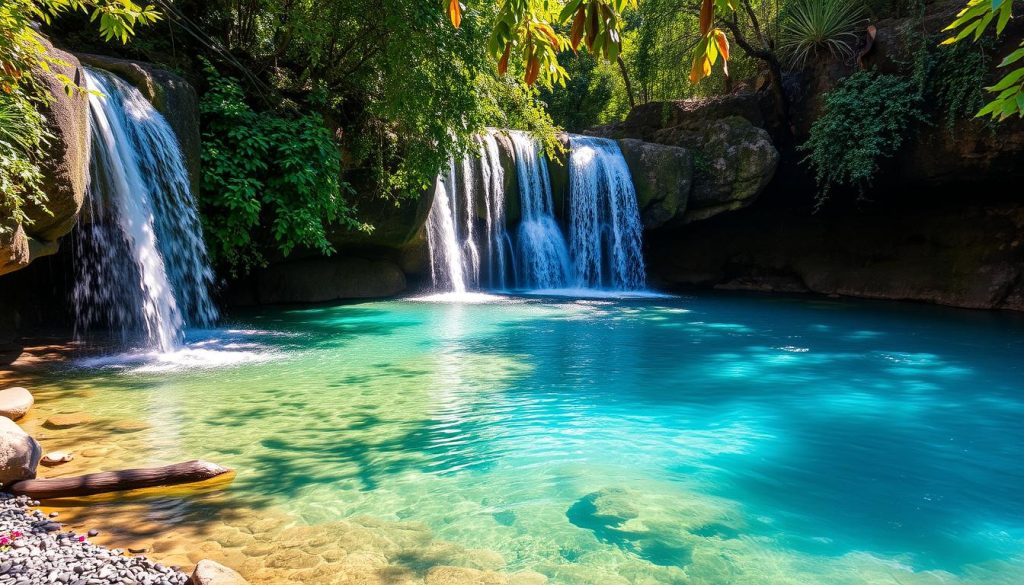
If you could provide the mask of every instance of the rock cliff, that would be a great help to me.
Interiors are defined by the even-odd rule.
[[[55,57],[66,64],[53,64],[50,71],[36,71],[36,78],[44,88],[54,96],[53,100],[41,109],[46,121],[46,127],[53,137],[45,147],[46,156],[41,165],[45,180],[43,189],[47,196],[45,209],[29,203],[24,209],[31,223],[16,227],[8,236],[0,236],[0,275],[21,269],[37,258],[56,253],[59,247],[59,239],[70,232],[76,221],[83,204],[88,180],[89,147],[88,142],[88,105],[86,96],[79,92],[68,95],[63,84],[55,75],[64,75],[79,84],[85,83],[79,60],[70,54],[46,45]]]

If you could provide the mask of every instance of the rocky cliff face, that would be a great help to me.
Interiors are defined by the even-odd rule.
[[[947,204],[933,206],[917,205],[888,207],[867,212],[821,217],[797,210],[754,208],[699,224],[678,232],[653,234],[648,241],[650,278],[668,288],[709,287],[718,289],[816,293],[870,298],[923,301],[968,308],[1024,310],[1024,204],[961,205]]]
[[[178,76],[147,64],[92,55],[76,56],[47,45],[52,54],[68,65],[54,65],[51,72],[37,72],[37,77],[54,98],[42,111],[47,123],[47,128],[55,138],[46,146],[47,156],[42,165],[47,199],[45,209],[29,205],[25,210],[32,223],[17,228],[12,234],[0,237],[0,275],[24,268],[34,259],[54,254],[59,250],[61,238],[68,234],[77,222],[84,203],[89,177],[89,113],[87,96],[81,93],[67,95],[55,74],[63,74],[80,85],[85,86],[83,64],[111,71],[125,78],[140,90],[168,120],[178,136],[189,170],[194,192],[198,189],[201,151],[198,120],[198,103],[194,89]]]
[[[32,261],[40,257],[57,253],[60,238],[70,232],[83,205],[88,178],[89,147],[87,98],[80,93],[68,96],[62,83],[56,78],[56,74],[62,74],[80,84],[84,83],[83,74],[79,61],[72,55],[48,46],[53,55],[68,65],[52,65],[50,72],[36,71],[36,79],[55,97],[41,112],[45,117],[47,130],[55,137],[46,145],[46,157],[41,166],[45,177],[44,190],[48,198],[44,209],[29,203],[25,210],[32,223],[17,227],[9,236],[0,236],[0,275],[24,268]]]
[[[1024,204],[1016,187],[1024,178],[1024,122],[1015,119],[996,126],[977,120],[957,120],[951,130],[943,121],[915,128],[894,160],[887,161],[867,192],[855,204],[856,192],[816,213],[813,199],[814,185],[793,146],[782,149],[782,171],[761,197],[746,209],[690,225],[667,223],[647,233],[646,249],[651,280],[671,290],[698,287],[786,292],[802,292],[884,299],[915,300],[968,308],[1024,310]],[[702,127],[689,123],[701,108],[719,121],[741,119],[756,127],[778,127],[762,113],[772,111],[758,97],[726,97],[701,105],[686,103],[649,105],[636,109],[624,123],[600,130],[606,133],[630,133],[649,140],[664,141],[668,136],[697,136]],[[926,0],[924,13],[872,22],[878,29],[874,44],[864,57],[864,66],[892,74],[906,74],[914,48],[940,34],[964,3],[959,0]],[[844,77],[857,69],[854,63],[819,62],[790,78],[793,144],[801,144],[821,110],[825,95]],[[1008,27],[990,59],[993,66],[1019,43],[1024,31],[1019,23]],[[757,186],[755,173],[739,184]],[[738,168],[756,168],[758,164],[741,164]]]
[[[668,225],[679,225],[707,219],[718,214],[743,208],[753,203],[773,178],[780,161],[780,154],[767,131],[759,126],[764,123],[757,95],[739,94],[711,100],[687,100],[644,104],[632,110],[624,122],[594,129],[592,134],[619,139],[637,187],[646,229],[652,229]],[[685,150],[691,169],[688,173],[677,170],[687,165],[680,158],[679,150]],[[690,189],[685,197],[679,198],[678,189]]]

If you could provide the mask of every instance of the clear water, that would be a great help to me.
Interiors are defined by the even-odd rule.
[[[196,332],[189,349],[155,358],[93,360],[56,373],[39,388],[46,404],[61,404],[109,417],[148,420],[145,449],[129,454],[141,463],[202,457],[238,468],[240,475],[226,496],[250,507],[286,509],[312,524],[362,516],[424,523],[438,539],[499,553],[504,571],[536,570],[554,583],[1024,584],[1024,319],[1006,314],[949,311],[915,306],[739,297],[596,299],[479,297],[473,304],[408,301],[260,312],[239,317],[230,329]]]

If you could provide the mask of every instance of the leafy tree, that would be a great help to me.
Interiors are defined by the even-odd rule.
[[[598,60],[588,53],[576,56],[567,51],[559,55],[559,61],[568,73],[568,80],[564,88],[553,89],[543,88],[540,92],[540,99],[547,104],[547,110],[555,123],[569,131],[578,131],[598,124],[602,115],[612,98],[613,83],[608,71],[600,68]]]
[[[560,53],[570,48],[576,53],[583,44],[590,52],[617,63],[622,45],[621,35],[623,12],[638,5],[636,0],[506,0],[501,2],[492,26],[487,45],[488,52],[498,63],[498,74],[504,75],[512,62],[521,64],[523,78],[528,86],[539,81],[547,87],[565,84],[568,74],[557,58]],[[453,26],[460,28],[464,8],[459,0],[444,0],[445,8]],[[568,36],[559,30],[564,26],[568,26]]]
[[[19,225],[29,223],[29,218],[25,215],[23,207],[26,202],[31,202],[41,207],[46,203],[46,197],[42,190],[42,174],[38,164],[43,157],[42,147],[49,136],[44,127],[42,118],[29,100],[19,90],[11,93],[0,92],[0,219],[0,236],[8,234]]]

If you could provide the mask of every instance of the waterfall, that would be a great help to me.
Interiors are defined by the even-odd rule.
[[[430,256],[432,279],[436,286],[457,293],[466,293],[465,270],[463,263],[462,248],[456,229],[455,198],[458,194],[456,190],[454,162],[450,162],[448,175],[445,180],[440,176],[436,179],[434,200],[428,215],[426,227]]]
[[[565,231],[556,218],[549,167],[537,141],[526,133],[515,131],[502,132],[492,130],[476,139],[478,150],[450,163],[436,181],[434,201],[428,217],[427,228],[433,283],[437,289],[459,293],[477,289],[503,290],[525,290],[579,288],[625,290],[642,290],[645,286],[645,270],[641,250],[642,227],[631,175],[617,144],[610,140],[578,136],[570,136],[569,177],[569,209]],[[506,193],[506,172],[501,163],[502,148],[513,159],[518,193]],[[508,197],[517,195],[520,214],[518,226],[508,225]]]
[[[570,238],[574,277],[578,286],[585,288],[610,288],[616,290],[639,290],[645,287],[646,279],[642,248],[642,226],[633,181],[620,149],[613,140],[573,135],[570,139],[569,175],[570,179]]]
[[[209,325],[218,317],[208,292],[213,276],[207,262],[199,219],[179,145],[171,127],[137,89],[109,73],[93,69],[86,69],[87,86],[96,93],[89,95],[91,148],[88,222],[80,225],[77,238],[77,278],[73,293],[78,331],[101,327],[120,332],[124,341],[133,341],[140,332],[152,348],[168,352],[182,343],[184,327]]]
[[[439,289],[459,293],[483,287],[502,290],[516,282],[515,256],[511,239],[506,228],[506,202],[504,170],[501,165],[497,134],[489,133],[476,138],[477,151],[468,153],[457,163],[453,161],[449,163],[447,173],[436,179],[434,201],[427,220],[427,232],[433,282]]]
[[[565,239],[555,219],[550,178],[546,159],[540,153],[537,141],[524,132],[509,132],[514,149],[522,216],[518,230],[518,260],[521,282],[517,283],[520,288],[548,289],[561,288],[567,286],[570,270],[569,254]]]

